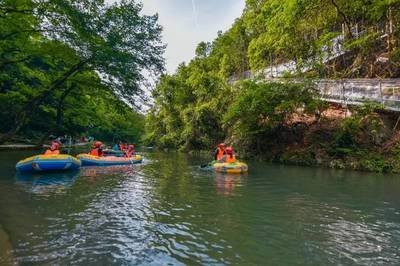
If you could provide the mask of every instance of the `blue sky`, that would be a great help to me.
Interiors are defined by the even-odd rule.
[[[163,37],[164,41],[168,46],[166,53],[166,66],[169,73],[174,72],[179,64],[184,61],[188,61],[193,58],[195,49],[198,43],[202,41],[212,41],[217,35],[218,30],[225,31],[230,27],[236,18],[240,16],[244,7],[245,0],[142,0],[144,5],[143,13],[148,14],[159,13],[159,23],[164,27]],[[194,1],[194,8],[192,3]]]

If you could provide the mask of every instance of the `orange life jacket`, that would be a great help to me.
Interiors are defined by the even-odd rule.
[[[236,160],[235,155],[229,156],[231,155],[227,155],[226,159],[226,163],[232,163],[236,162]]]
[[[225,150],[219,147],[218,146],[217,155],[217,160],[221,160],[225,154]]]
[[[51,149],[47,149],[44,154],[45,155],[59,155],[60,153],[60,151],[58,150],[54,150],[52,151]]]
[[[99,149],[100,148],[96,148],[92,150],[91,150],[89,154],[93,156],[97,156],[99,157],[103,156],[102,150],[101,152]]]

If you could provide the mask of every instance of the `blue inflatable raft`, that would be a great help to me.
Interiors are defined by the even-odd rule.
[[[122,165],[137,164],[142,162],[142,157],[139,155],[134,156],[130,158],[112,156],[100,157],[87,154],[81,154],[77,156],[81,161],[83,167],[84,166],[105,166]]]
[[[68,155],[37,155],[25,159],[20,161],[16,165],[16,169],[21,172],[41,172],[58,171],[75,170],[80,168],[81,164],[79,160],[72,156]]]

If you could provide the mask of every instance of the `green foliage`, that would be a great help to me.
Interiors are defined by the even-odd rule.
[[[163,76],[153,94],[155,101],[155,106],[148,115],[146,121],[146,125],[147,133],[145,139],[147,143],[157,145],[161,147],[185,149],[207,149],[219,141],[224,140],[224,133],[221,127],[221,121],[223,112],[229,99],[229,88],[216,72],[206,71],[211,62],[203,58],[197,58],[188,66],[181,65],[177,74],[170,76]]]
[[[392,167],[388,161],[381,155],[380,154],[372,153],[368,152],[370,153],[363,153],[360,165],[363,170],[366,170],[376,172],[382,172],[386,173],[392,171]]]
[[[365,142],[367,145],[378,144],[380,135],[382,134],[383,129],[383,123],[379,117],[380,116],[375,115],[377,111],[382,109],[382,105],[372,102],[366,102],[365,104],[354,108],[352,116],[343,119],[338,126],[334,136],[334,143],[328,150],[329,154],[334,157],[343,158],[357,151],[362,147]]]
[[[157,23],[157,16],[146,16],[141,14],[141,5],[133,0],[125,0],[110,4],[100,0],[69,1],[65,0],[47,1],[19,0],[0,0],[0,99],[2,103],[0,107],[0,119],[4,122],[0,126],[0,142],[13,138],[17,134],[36,139],[52,134],[70,134],[76,136],[83,134],[91,134],[105,139],[120,138],[138,140],[143,128],[143,116],[134,111],[132,107],[138,107],[145,98],[141,85],[146,79],[142,73],[157,74],[164,69],[162,55],[165,47],[161,42],[161,28]]]
[[[292,164],[304,166],[313,166],[317,164],[315,157],[315,155],[312,151],[308,150],[288,150],[282,154],[280,158],[280,162],[287,164]]]
[[[239,92],[224,117],[224,122],[228,127],[232,127],[242,134],[257,134],[271,130],[285,123],[289,116],[301,109],[308,113],[314,113],[322,102],[318,100],[316,93],[311,87],[305,84],[283,83],[261,83],[250,81],[246,81],[238,85]]]
[[[383,0],[366,1],[362,0],[349,1],[345,0],[311,0],[307,1],[279,0],[258,1],[252,0],[247,0],[245,10],[242,16],[246,30],[250,35],[248,53],[249,62],[252,70],[260,70],[270,65],[295,60],[299,66],[303,63],[310,64],[314,67],[318,67],[322,60],[335,52],[333,39],[340,35],[343,29],[345,36],[346,47],[356,55],[369,56],[368,52],[375,51],[379,46],[381,33],[379,29],[382,25],[391,23],[397,29],[400,23],[399,1]],[[374,63],[375,58],[368,56],[368,62]],[[397,48],[398,35],[393,43]],[[362,33],[361,38],[356,32],[356,28]]]

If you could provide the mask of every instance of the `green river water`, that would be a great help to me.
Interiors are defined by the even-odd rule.
[[[224,175],[199,170],[198,165],[207,162],[207,158],[173,153],[144,153],[146,160],[142,165],[115,167],[82,168],[79,172],[44,175],[18,175],[14,168],[17,161],[28,156],[29,152],[0,152],[0,265],[200,265],[400,265],[400,176],[274,165],[265,163],[250,162],[248,175]]]

